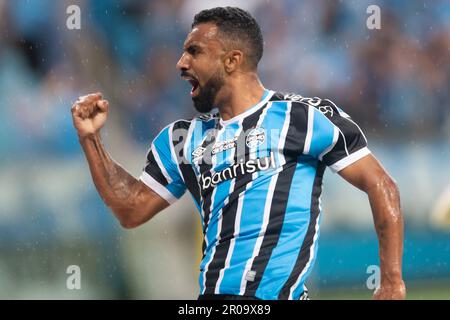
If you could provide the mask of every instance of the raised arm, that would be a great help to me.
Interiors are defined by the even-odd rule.
[[[373,214],[374,222],[379,242],[379,252],[381,277],[380,288],[375,291],[373,299],[404,299],[406,295],[405,285],[402,278],[403,231],[403,218],[400,206],[399,191],[396,184],[373,155],[370,154],[350,165],[339,172],[342,177],[353,185],[367,193]]]
[[[71,107],[73,122],[78,134],[80,143],[84,151],[94,183],[100,195],[105,203],[113,212],[124,228],[131,228],[136,227],[147,221],[170,204],[162,198],[143,183],[131,175],[118,164],[109,156],[102,144],[100,134],[100,130],[105,123],[108,115],[108,102],[102,99],[101,93],[96,93],[79,98],[76,103]]]

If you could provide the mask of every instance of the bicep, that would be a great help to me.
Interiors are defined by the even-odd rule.
[[[135,201],[135,207],[137,212],[139,212],[136,218],[139,220],[137,224],[141,224],[151,219],[155,215],[169,206],[169,202],[162,197],[151,188],[141,181],[137,180],[136,192]]]
[[[390,180],[390,178],[386,171],[375,157],[373,154],[369,154],[348,166],[338,172],[339,175],[345,179],[345,180],[361,190],[368,192],[371,188],[380,184],[380,182],[387,179]]]

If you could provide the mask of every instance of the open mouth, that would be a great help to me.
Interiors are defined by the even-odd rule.
[[[199,84],[198,80],[193,77],[189,76],[184,76],[183,79],[189,82],[192,86],[192,88],[190,93],[191,97],[194,97],[198,95],[199,93]]]
[[[193,97],[197,95],[198,95],[199,91],[199,82],[197,80],[193,79],[188,81],[191,83],[192,87],[190,94],[192,98]]]

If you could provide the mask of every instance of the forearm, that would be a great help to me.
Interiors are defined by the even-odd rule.
[[[136,198],[139,194],[138,181],[115,162],[110,157],[103,146],[99,134],[95,134],[84,138],[80,138],[80,143],[84,151],[94,183],[99,193],[106,205],[110,207],[118,219],[121,221],[125,220],[130,213],[136,207]]]
[[[382,178],[367,191],[369,198],[373,214],[375,226],[379,242],[380,267],[381,275],[381,284],[390,283],[388,284],[402,282],[402,266],[403,244],[403,217],[401,212],[399,191],[395,183],[387,175]]]

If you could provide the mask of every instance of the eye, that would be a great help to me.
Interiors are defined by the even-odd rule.
[[[194,56],[194,55],[198,54],[200,50],[199,49],[197,46],[189,46],[186,51],[190,54]]]

